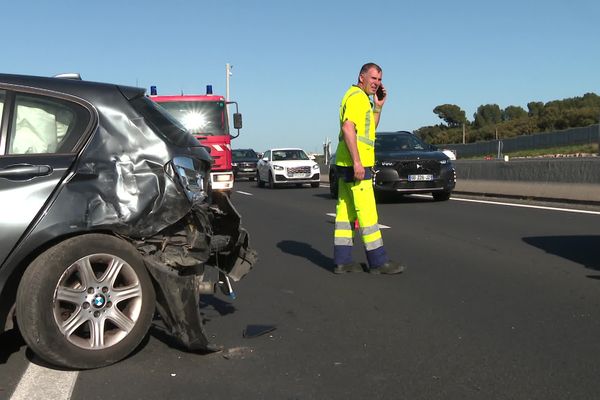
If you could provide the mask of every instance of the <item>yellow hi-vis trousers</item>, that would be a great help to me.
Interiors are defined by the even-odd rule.
[[[338,200],[336,208],[336,213],[334,237],[334,263],[338,265],[351,263],[355,220],[358,220],[359,228],[365,248],[369,267],[379,267],[388,260],[383,244],[382,236],[378,224],[378,219],[372,181],[368,179],[360,181],[347,182],[342,178],[338,178]]]

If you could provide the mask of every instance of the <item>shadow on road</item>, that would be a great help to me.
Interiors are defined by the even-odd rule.
[[[522,240],[528,244],[541,249],[547,252],[567,259],[573,261],[593,270],[600,271],[600,236],[596,235],[580,235],[576,236],[548,236],[526,237]],[[596,278],[593,275],[589,278]]]
[[[6,363],[12,354],[19,352],[22,347],[26,345],[21,335],[17,329],[12,329],[1,334],[0,335],[0,364]]]
[[[318,250],[317,250],[307,243],[289,240],[284,240],[277,243],[277,247],[286,253],[304,258],[310,261],[314,264],[330,272],[333,272],[333,259],[326,256]]]
[[[323,198],[323,199],[335,201],[335,199],[333,199],[329,193],[316,193],[312,196],[319,198]]]
[[[376,192],[376,200],[377,204],[407,203],[434,203],[433,198],[423,197],[418,197],[405,194],[398,193],[392,192]]]

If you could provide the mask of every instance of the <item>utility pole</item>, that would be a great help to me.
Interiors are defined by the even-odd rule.
[[[330,157],[330,145],[331,143],[328,137],[326,140],[323,145],[324,163],[326,165],[330,164],[329,163]]]
[[[226,101],[229,101],[230,91],[230,77],[232,74],[231,69],[233,66],[228,63],[226,65]]]
[[[466,136],[465,125],[463,122],[462,127],[462,143],[465,144],[466,144]]]

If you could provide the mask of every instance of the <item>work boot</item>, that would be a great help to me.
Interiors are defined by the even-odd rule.
[[[355,262],[351,262],[351,263],[344,264],[340,264],[336,265],[333,272],[336,274],[339,274],[351,272],[363,272],[363,269],[360,263]]]
[[[372,267],[369,269],[369,273],[374,274],[396,274],[401,273],[405,270],[405,266],[401,265],[401,263],[389,260],[382,265],[378,267]]]

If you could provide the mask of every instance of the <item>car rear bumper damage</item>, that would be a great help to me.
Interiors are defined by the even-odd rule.
[[[256,251],[250,248],[248,233],[241,225],[241,218],[227,196],[213,191],[214,201],[211,206],[203,205],[196,206],[181,222],[155,236],[137,244],[152,278],[156,292],[157,310],[164,324],[165,331],[180,345],[189,350],[197,351],[210,350],[210,345],[204,330],[199,304],[201,296],[214,294],[220,288],[222,292],[236,298],[231,285],[231,280],[238,281],[244,277],[258,260]],[[214,267],[218,272],[218,279],[207,279],[207,270]]]

